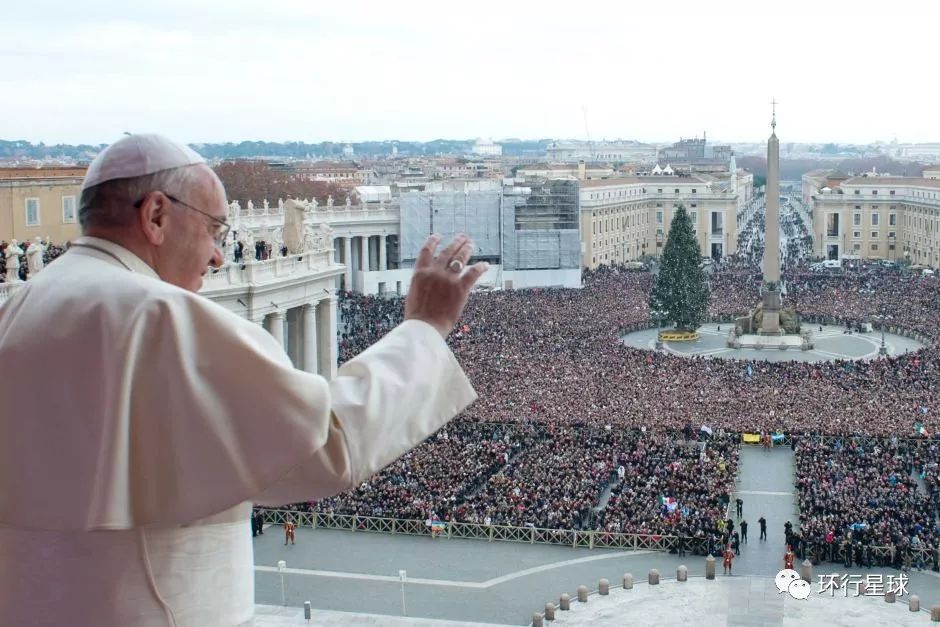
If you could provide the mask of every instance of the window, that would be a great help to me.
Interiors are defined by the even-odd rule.
[[[693,194],[697,193],[697,189],[696,188],[692,188],[691,193],[693,193]]]
[[[877,195],[878,193],[878,191],[876,190],[872,190],[872,195]]]
[[[896,214],[891,213],[893,214],[889,214],[889,221],[888,225],[891,226],[895,226],[897,225]]]
[[[853,226],[861,226],[861,217],[862,219],[861,213],[854,213],[853,216]]]
[[[874,226],[879,226],[880,218],[880,214],[878,213],[872,213],[871,218],[871,225]]]
[[[663,224],[663,211],[657,211],[656,214],[656,223],[659,224]]]
[[[888,232],[888,237],[889,239],[893,239],[896,238],[896,232],[892,231],[890,232]]]
[[[859,195],[860,194],[860,190],[856,189],[855,191],[854,189],[854,193],[855,195]]]
[[[876,243],[872,243],[871,246],[871,250],[873,251],[877,251],[878,249],[878,244]]]
[[[677,187],[674,191],[675,194],[679,194],[680,193],[680,189],[678,188]]]
[[[839,213],[827,213],[827,225],[826,232],[828,237],[837,237],[839,234]]]
[[[28,198],[25,200],[26,218],[26,226],[36,226],[40,225],[40,206],[38,198]]]
[[[895,195],[895,190],[890,190],[889,193],[889,195]]]
[[[658,188],[657,191],[657,193],[661,194],[663,193],[663,189],[662,188]]]
[[[859,231],[853,231],[853,239],[861,239],[861,232]]]
[[[859,243],[854,243],[853,245],[853,249],[856,250],[860,250],[861,248],[861,244]]]
[[[879,235],[877,231],[872,231],[871,233],[871,237],[872,239],[876,239],[880,236]]]
[[[76,219],[75,210],[75,196],[63,196],[62,201],[63,212],[62,217],[63,224],[70,224],[75,223]]]
[[[724,214],[719,211],[712,211],[710,217],[711,225],[711,233],[714,235],[723,235],[723,220]]]

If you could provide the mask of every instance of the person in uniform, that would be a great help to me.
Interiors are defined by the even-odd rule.
[[[784,569],[793,569],[795,559],[795,555],[790,545],[787,545],[785,554],[784,559]]]
[[[278,339],[258,325],[270,298],[254,300],[243,317],[197,293],[210,267],[223,265],[222,245],[229,231],[227,197],[219,179],[194,150],[157,135],[128,135],[103,150],[88,168],[81,191],[78,215],[83,235],[66,252],[25,284],[0,309],[0,625],[172,625],[177,627],[251,624],[254,619],[254,575],[250,520],[251,505],[272,506],[319,499],[351,489],[433,434],[477,398],[446,341],[486,263],[469,264],[473,242],[461,234],[441,250],[439,236],[431,236],[419,251],[405,305],[405,321],[336,371],[335,349],[325,349],[322,376],[294,368]],[[317,294],[323,317],[334,334],[335,296],[329,289]]]
[[[288,545],[288,541],[291,545],[295,545],[295,529],[296,525],[291,517],[286,518],[284,523],[285,539],[285,546]]]
[[[731,575],[733,561],[735,556],[730,544],[726,544],[723,554],[723,559],[724,575]]]

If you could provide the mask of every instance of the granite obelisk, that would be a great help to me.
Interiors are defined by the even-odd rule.
[[[774,107],[771,124],[772,132],[767,145],[767,168],[765,203],[765,228],[763,266],[764,291],[762,301],[763,316],[760,330],[761,334],[780,334],[779,316],[781,305],[780,282],[779,238],[779,142],[775,133],[775,110],[776,100],[771,103]]]

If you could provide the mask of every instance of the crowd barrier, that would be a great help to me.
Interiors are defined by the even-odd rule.
[[[335,529],[353,532],[436,537],[565,546],[576,548],[607,548],[623,550],[646,550],[696,556],[719,555],[722,548],[716,543],[703,538],[668,535],[619,533],[605,531],[553,529],[445,521],[441,521],[434,530],[429,521],[380,517],[310,512],[266,508],[260,510],[265,524],[282,525],[289,517],[299,526],[317,529]],[[863,561],[875,566],[904,568],[906,564],[927,569],[936,568],[938,555],[934,549],[924,547],[910,548],[910,561],[896,555],[895,546],[867,546],[863,555]],[[841,562],[846,559],[842,547],[837,544],[807,544],[800,552],[799,559],[809,559],[814,562]]]
[[[587,548],[612,548],[630,550],[680,551],[686,553],[705,555],[709,548],[718,551],[717,547],[709,547],[704,539],[668,535],[619,533],[604,531],[555,529],[447,521],[441,521],[435,532],[430,521],[328,513],[313,511],[307,512],[279,509],[261,508],[264,524],[281,525],[289,518],[302,527],[346,530],[351,532],[380,533],[482,540],[536,544],[545,544]]]

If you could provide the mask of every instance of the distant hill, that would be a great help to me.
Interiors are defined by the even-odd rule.
[[[57,144],[53,145],[47,145],[43,143],[35,144],[21,140],[14,141],[0,140],[0,159],[35,159],[39,160],[50,159],[70,159],[79,161],[89,160],[103,148],[104,144],[95,146],[82,144],[78,145]]]
[[[272,158],[293,159],[318,158],[325,159],[343,159],[345,146],[350,145],[353,149],[353,158],[374,158],[392,155],[395,146],[398,156],[426,156],[464,154],[470,152],[476,140],[460,140],[438,139],[427,142],[417,142],[389,140],[385,141],[341,143],[337,142],[322,142],[318,143],[245,141],[237,143],[198,143],[189,145],[208,159]],[[21,140],[0,140],[0,159],[67,159],[79,161],[90,161],[105,145],[34,144]],[[503,154],[510,156],[544,156],[550,139],[535,140],[511,140],[499,143],[503,146]]]

